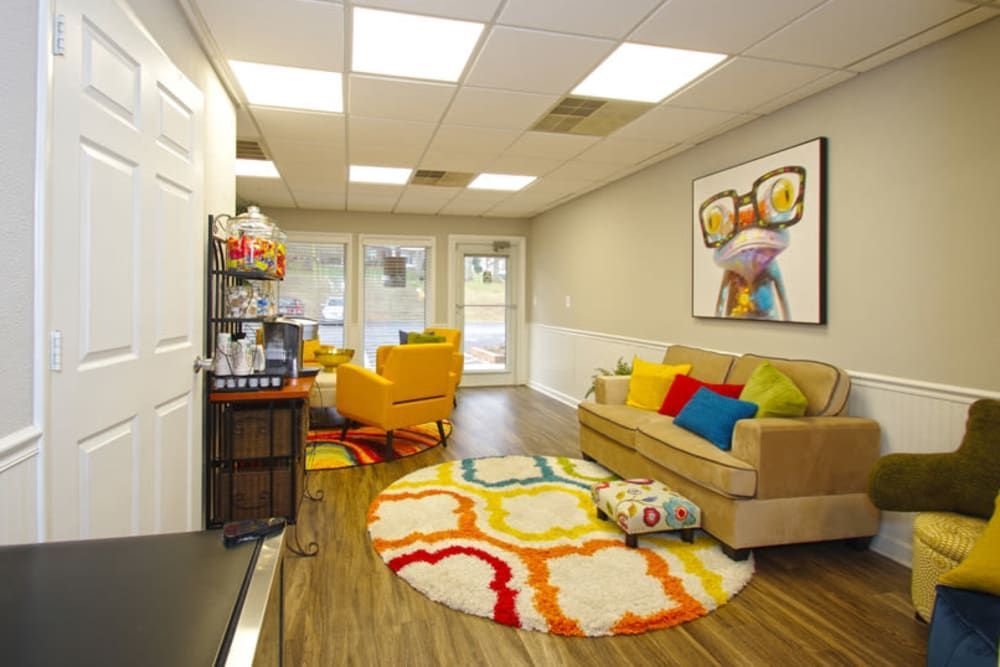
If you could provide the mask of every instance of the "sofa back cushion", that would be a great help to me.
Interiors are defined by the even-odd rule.
[[[692,366],[689,376],[706,383],[723,383],[727,376],[736,358],[732,355],[725,354],[697,348],[680,345],[672,345],[667,349],[663,363],[669,365],[688,364]]]
[[[725,382],[733,384],[745,384],[756,368],[764,361],[769,361],[772,365],[790,378],[808,399],[807,416],[831,416],[841,414],[845,409],[850,387],[850,377],[842,370],[829,364],[815,361],[772,358],[749,354],[736,359]]]

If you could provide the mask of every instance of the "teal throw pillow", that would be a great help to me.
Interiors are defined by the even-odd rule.
[[[738,420],[754,417],[759,407],[754,403],[722,396],[702,386],[686,404],[674,420],[673,423],[706,439],[722,450],[730,451],[733,431]]]
[[[419,332],[409,332],[407,336],[407,344],[445,343],[447,339],[443,336],[427,334]]]
[[[752,373],[739,397],[740,400],[753,402],[759,406],[756,417],[800,417],[805,415],[808,405],[807,398],[789,377],[765,360]]]

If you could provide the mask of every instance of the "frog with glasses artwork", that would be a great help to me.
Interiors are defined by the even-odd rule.
[[[698,207],[698,219],[705,247],[712,250],[714,263],[724,271],[715,307],[715,317],[773,320],[791,320],[791,315],[784,281],[776,259],[790,244],[789,229],[802,219],[805,193],[807,185],[806,168],[796,165],[787,165],[770,170],[758,177],[748,192],[740,193],[735,190],[725,190],[704,199]]]

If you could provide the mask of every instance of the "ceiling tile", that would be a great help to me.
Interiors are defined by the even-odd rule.
[[[444,151],[428,150],[424,155],[419,164],[419,168],[433,170],[444,170],[476,173],[485,171],[496,158],[497,154],[487,153],[467,153],[452,151]]]
[[[344,147],[345,120],[343,114],[320,113],[257,107],[250,107],[250,112],[256,120],[269,146],[275,141],[286,141],[309,142],[320,145]]]
[[[832,0],[780,30],[747,51],[747,55],[836,68],[844,68],[883,49],[951,18],[968,9],[960,3],[929,0]]]
[[[482,214],[484,217],[497,218],[532,218],[539,207],[520,204],[511,204],[504,202],[494,207],[487,210]]]
[[[407,187],[397,203],[394,211],[398,213],[412,213],[435,214],[454,197],[461,192],[461,188],[447,188],[428,186],[416,186],[412,185]]]
[[[612,163],[622,165],[631,165],[642,161],[658,153],[665,151],[674,144],[668,143],[607,138],[576,156],[575,160],[589,162]]]
[[[525,156],[504,154],[491,163],[487,170],[492,173],[518,174],[540,176],[549,172],[562,164],[564,160]]]
[[[452,97],[456,86],[445,84],[422,82],[352,74],[349,78],[349,112],[360,116],[435,123],[440,120]]]
[[[466,215],[477,216],[482,215],[485,211],[494,206],[497,202],[484,201],[480,200],[470,200],[460,199],[456,197],[439,211],[439,214],[448,215]]]
[[[512,155],[558,159],[568,159],[578,154],[598,141],[600,137],[528,131],[508,148],[507,154]]]
[[[339,210],[344,210],[346,203],[346,193],[342,190],[338,191],[326,189],[316,191],[293,188],[294,197],[300,208]]]
[[[445,118],[447,123],[471,126],[501,128],[524,130],[530,127],[560,98],[556,95],[545,95],[463,86],[459,90]]]
[[[566,93],[588,74],[616,45],[614,41],[495,26],[491,31],[466,80],[467,85],[561,95]]]
[[[667,2],[629,36],[628,41],[679,48],[719,53],[738,54],[772,32],[825,0],[770,0],[766,2],[748,2],[744,0],[673,0]]]
[[[362,197],[349,197],[347,201],[347,209],[353,211],[391,213],[396,203],[396,199],[392,198]]]
[[[502,0],[353,0],[355,5],[381,8],[419,14],[425,14],[442,17],[478,21],[488,21],[492,19]]]
[[[594,182],[606,179],[622,169],[622,164],[601,163],[571,160],[548,175],[556,179],[584,180]]]
[[[691,86],[669,100],[670,105],[721,111],[746,112],[776,97],[783,95],[827,74],[831,70],[815,67],[738,57],[733,59],[701,81]]]
[[[194,0],[218,45],[228,59],[319,69],[340,72],[344,71],[344,14],[342,5],[330,2],[317,2],[309,0]]]
[[[548,193],[557,197],[561,197],[569,194],[583,191],[592,185],[593,181],[589,180],[581,179],[560,178],[555,176],[548,175],[532,183],[524,192]]]
[[[434,124],[356,117],[351,116],[349,127],[349,163],[354,164],[409,167],[415,165],[424,151],[435,128]]]
[[[377,211],[388,212],[393,209],[403,191],[403,186],[349,183],[347,194],[347,209],[352,210]]]
[[[488,154],[494,157],[499,155],[521,135],[520,131],[501,129],[472,127],[453,125],[442,125],[438,129],[430,145],[430,150],[438,152],[459,152],[469,154]]]
[[[501,24],[602,37],[621,38],[635,27],[661,0],[631,0],[627,2],[582,2],[578,0],[508,0],[496,23]]]
[[[712,128],[700,134],[691,137],[690,143],[697,144],[716,136],[719,136],[727,132],[752,121],[760,117],[754,114],[738,114],[720,125]]]
[[[733,112],[712,111],[671,106],[660,106],[649,111],[611,135],[614,139],[649,140],[666,143],[683,141],[712,127],[719,125],[734,116]]]
[[[836,70],[789,93],[769,101],[753,110],[756,114],[769,114],[781,108],[850,79],[854,77],[856,73],[840,70]]]
[[[894,46],[892,46],[850,66],[851,71],[864,72],[956,33],[982,22],[1000,16],[1000,4],[993,8],[979,7]]]
[[[300,189],[311,190],[320,190],[328,188],[342,191],[346,186],[347,170],[344,161],[344,152],[342,146],[335,149],[324,149],[312,143],[304,142],[272,141],[269,145],[274,161],[282,177],[295,193]]]
[[[236,182],[237,196],[251,203],[263,206],[288,207],[294,207],[295,203],[284,183],[281,179],[245,177],[237,177]]]

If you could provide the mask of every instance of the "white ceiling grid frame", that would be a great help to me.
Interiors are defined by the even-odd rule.
[[[502,25],[531,28],[571,34],[618,39],[624,38],[633,28],[660,4],[661,0],[622,0],[594,3],[583,3],[578,0],[507,0],[496,22]]]
[[[382,118],[396,120],[435,123],[439,122],[451,101],[457,87],[453,84],[402,79],[372,75],[350,74],[350,99],[345,102],[345,108],[360,117]]]

